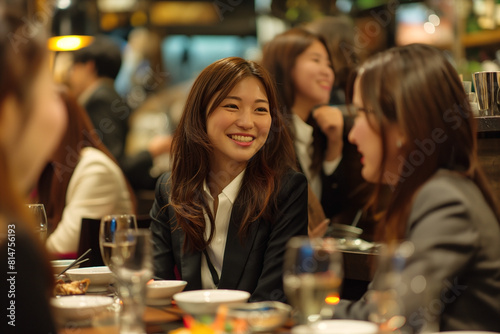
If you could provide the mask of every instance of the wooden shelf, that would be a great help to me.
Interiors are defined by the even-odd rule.
[[[485,46],[497,43],[500,43],[500,29],[496,29],[498,30],[483,31],[472,33],[466,34],[462,36],[461,40],[463,47],[467,48],[470,47],[476,47]]]

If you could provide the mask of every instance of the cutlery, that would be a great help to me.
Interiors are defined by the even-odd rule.
[[[65,273],[65,272],[73,267],[78,264],[86,261],[89,259],[82,260],[87,254],[91,252],[92,249],[90,248],[79,257],[76,259],[64,269],[56,276],[58,277]]]

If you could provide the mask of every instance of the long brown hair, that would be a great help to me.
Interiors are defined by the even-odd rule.
[[[63,212],[66,205],[66,195],[69,183],[80,158],[81,150],[86,147],[92,147],[101,151],[109,158],[116,163],[115,159],[100,139],[89,117],[84,109],[78,104],[76,99],[69,91],[66,87],[61,86],[59,92],[68,114],[68,125],[65,133],[58,148],[50,162],[45,168],[39,180],[37,189],[38,193],[39,202],[45,205],[49,226],[49,233],[55,230],[62,217]],[[128,187],[132,202],[135,207],[135,198],[131,187],[125,178]]]
[[[8,11],[0,4],[0,63],[2,67],[0,71],[0,118],[3,122],[4,108],[4,103],[8,97],[14,97],[19,106],[19,115],[22,123],[18,137],[25,135],[25,126],[32,115],[34,104],[32,97],[33,93],[33,77],[40,73],[43,66],[47,65],[46,37],[44,29],[40,27],[34,30],[28,29],[22,18],[22,14]],[[25,232],[29,237],[35,225],[34,219],[25,206],[28,194],[24,193],[25,189],[17,189],[9,161],[9,157],[6,152],[5,143],[0,142],[0,228],[5,235],[0,237],[0,244],[6,241],[7,223],[15,223],[17,233]],[[51,295],[54,280],[46,251],[39,239],[33,237],[31,241],[45,260],[41,265],[44,269],[45,289],[47,296]],[[25,32],[29,30],[32,34],[28,38]],[[20,257],[17,261],[23,261]]]
[[[294,130],[292,124],[292,110],[295,99],[295,86],[292,75],[292,71],[299,55],[303,53],[313,42],[318,41],[322,43],[331,58],[327,44],[323,37],[302,28],[292,28],[276,36],[264,46],[261,63],[269,72],[274,79],[276,83],[280,106],[285,117],[287,125],[294,138],[295,136]],[[311,166],[308,166],[313,174],[317,174],[321,170],[327,143],[326,137],[321,131],[311,116],[306,122],[313,126],[313,153]]]
[[[457,72],[442,52],[428,45],[414,44],[406,46],[393,48],[372,57],[363,64],[358,73],[362,101],[368,112],[373,114],[376,124],[371,125],[381,135],[383,147],[387,147],[386,129],[391,124],[398,124],[406,140],[401,149],[399,160],[403,163],[399,175],[393,175],[389,172],[381,172],[378,184],[372,203],[376,205],[380,197],[380,185],[391,179],[396,181],[385,216],[377,234],[377,238],[386,241],[394,241],[404,237],[406,226],[415,193],[438,169],[448,169],[459,173],[475,182],[498,219],[500,217],[493,194],[478,161],[477,154],[476,124],[468,100]],[[381,171],[386,171],[387,157],[383,154]],[[433,141],[437,130],[445,140]],[[424,152],[423,145],[428,145]]]
[[[45,45],[45,36],[42,28],[38,29],[34,35],[26,38],[26,27],[19,14],[6,11],[0,5],[0,63],[2,67],[0,74],[0,108],[8,97],[13,96],[20,105],[20,116],[23,120],[22,127],[27,124],[33,107],[31,96],[33,92],[33,76],[40,71],[47,56]],[[0,143],[0,213],[10,219],[31,222],[32,218],[26,211],[24,204],[26,200],[26,194],[19,193],[19,189],[15,187],[8,164],[9,158],[4,150],[3,143]],[[24,128],[21,128],[20,138],[23,134]],[[1,108],[0,113],[4,113]]]
[[[355,33],[353,20],[347,16],[340,15],[338,16],[326,16],[309,23],[304,26],[307,30],[323,36],[328,46],[331,56],[332,65],[335,73],[335,81],[334,86],[339,87],[346,91],[349,77],[351,72],[359,62],[359,58],[356,52],[355,41]]]
[[[219,60],[210,65],[201,72],[195,81],[190,92],[179,124],[173,138],[172,148],[173,164],[170,181],[171,185],[170,204],[175,211],[178,225],[186,233],[185,247],[194,250],[203,250],[210,242],[215,230],[213,215],[203,194],[203,184],[210,172],[209,157],[213,150],[207,134],[206,123],[208,117],[238,83],[246,78],[255,77],[263,84],[268,98],[272,123],[268,138],[264,145],[248,163],[238,198],[244,205],[239,234],[242,239],[246,233],[251,223],[260,217],[273,221],[272,212],[280,185],[280,177],[296,165],[291,137],[284,123],[282,116],[278,109],[277,97],[273,81],[265,69],[256,63],[236,57],[232,57]],[[204,239],[206,225],[204,215],[204,211],[209,215],[211,232],[207,240]],[[212,97],[214,101],[210,104]]]

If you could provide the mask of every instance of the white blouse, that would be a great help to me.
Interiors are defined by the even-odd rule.
[[[219,277],[221,275],[228,229],[233,206],[239,192],[245,171],[242,171],[239,175],[232,180],[222,191],[218,196],[218,205],[217,212],[215,216],[215,232],[212,241],[207,247],[207,252],[214,267]],[[204,255],[202,255],[201,268],[201,280],[203,289],[215,289],[216,287],[209,269],[207,261]],[[214,212],[214,200],[205,179],[203,187],[208,204],[212,212]],[[210,222],[207,214],[205,213],[206,229],[205,236],[207,240],[210,232]]]
[[[295,131],[295,137],[294,144],[297,157],[303,173],[304,173],[314,194],[321,200],[322,183],[320,174],[311,175],[310,167],[312,162],[313,148],[313,127],[305,122],[297,115],[293,113],[293,123]],[[323,172],[327,175],[331,175],[337,168],[342,158],[342,154],[338,158],[332,161],[323,161]]]

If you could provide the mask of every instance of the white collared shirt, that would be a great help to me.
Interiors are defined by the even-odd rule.
[[[234,178],[222,191],[218,196],[218,205],[217,212],[215,216],[215,232],[212,241],[207,247],[207,252],[214,267],[219,277],[221,276],[223,262],[226,242],[230,219],[234,203],[239,192],[245,171],[242,171],[239,175]],[[203,289],[214,289],[216,288],[205,257],[206,256],[202,255],[201,266],[201,281]],[[209,188],[205,179],[203,187],[208,204],[212,212],[214,211],[214,201]],[[210,222],[207,214],[205,213],[206,228],[205,235],[205,240],[208,239],[210,231]]]
[[[319,173],[314,175],[311,174],[310,168],[312,161],[313,149],[313,127],[305,122],[297,115],[293,113],[293,123],[295,131],[295,137],[294,144],[297,157],[303,173],[304,173],[314,194],[321,200],[322,185],[321,178]],[[342,155],[333,161],[323,161],[323,172],[327,175],[331,175],[339,165]]]

